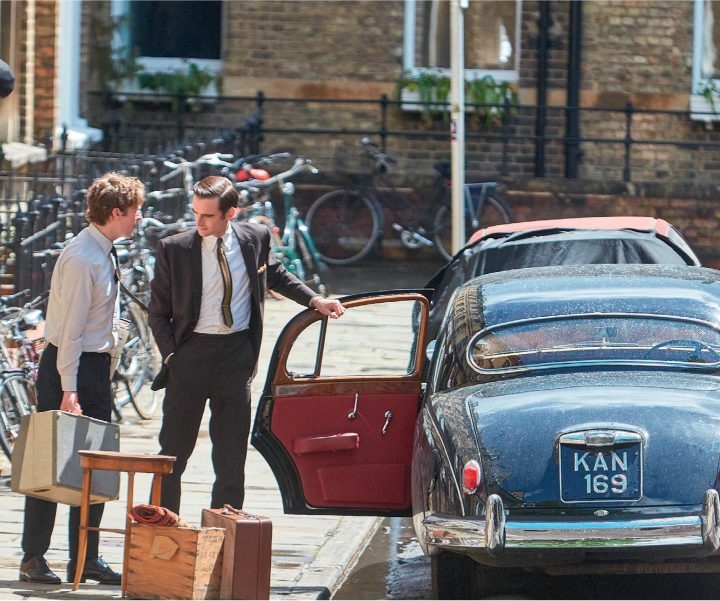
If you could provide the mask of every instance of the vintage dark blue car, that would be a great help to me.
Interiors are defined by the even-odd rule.
[[[439,597],[479,597],[503,591],[533,568],[553,574],[595,573],[720,572],[720,480],[720,272],[692,266],[627,265],[591,265],[513,270],[476,277],[455,290],[433,348],[425,391],[421,382],[429,304],[421,291],[362,295],[346,299],[347,316],[333,323],[309,310],[291,320],[278,342],[254,428],[253,443],[268,461],[278,480],[287,514],[412,515],[421,548],[432,558]],[[379,348],[383,361],[368,355],[367,348]]]

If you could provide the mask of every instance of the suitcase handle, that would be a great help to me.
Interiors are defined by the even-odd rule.
[[[241,515],[253,519],[259,519],[258,516],[233,508],[230,504],[225,504],[223,508],[223,513],[232,513],[236,515]]]

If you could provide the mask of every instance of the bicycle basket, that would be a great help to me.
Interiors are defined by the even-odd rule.
[[[361,146],[349,143],[336,146],[333,153],[333,171],[338,174],[357,180],[366,180],[372,170],[374,163],[366,155]]]

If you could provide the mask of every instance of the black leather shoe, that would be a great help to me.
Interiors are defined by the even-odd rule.
[[[49,584],[60,584],[62,580],[51,571],[45,558],[41,555],[36,555],[25,561],[21,562],[20,573],[20,581]]]
[[[100,557],[86,561],[81,579],[81,582],[85,583],[87,579],[94,580],[102,584],[117,585],[121,585],[121,574],[113,571],[107,563]],[[74,582],[76,567],[76,560],[70,560],[67,565],[67,582]]]

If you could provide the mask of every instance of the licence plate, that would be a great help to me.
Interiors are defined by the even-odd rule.
[[[585,446],[560,444],[560,492],[562,501],[571,503],[601,501],[639,501],[642,497],[642,461],[641,444],[639,443],[599,449]]]

